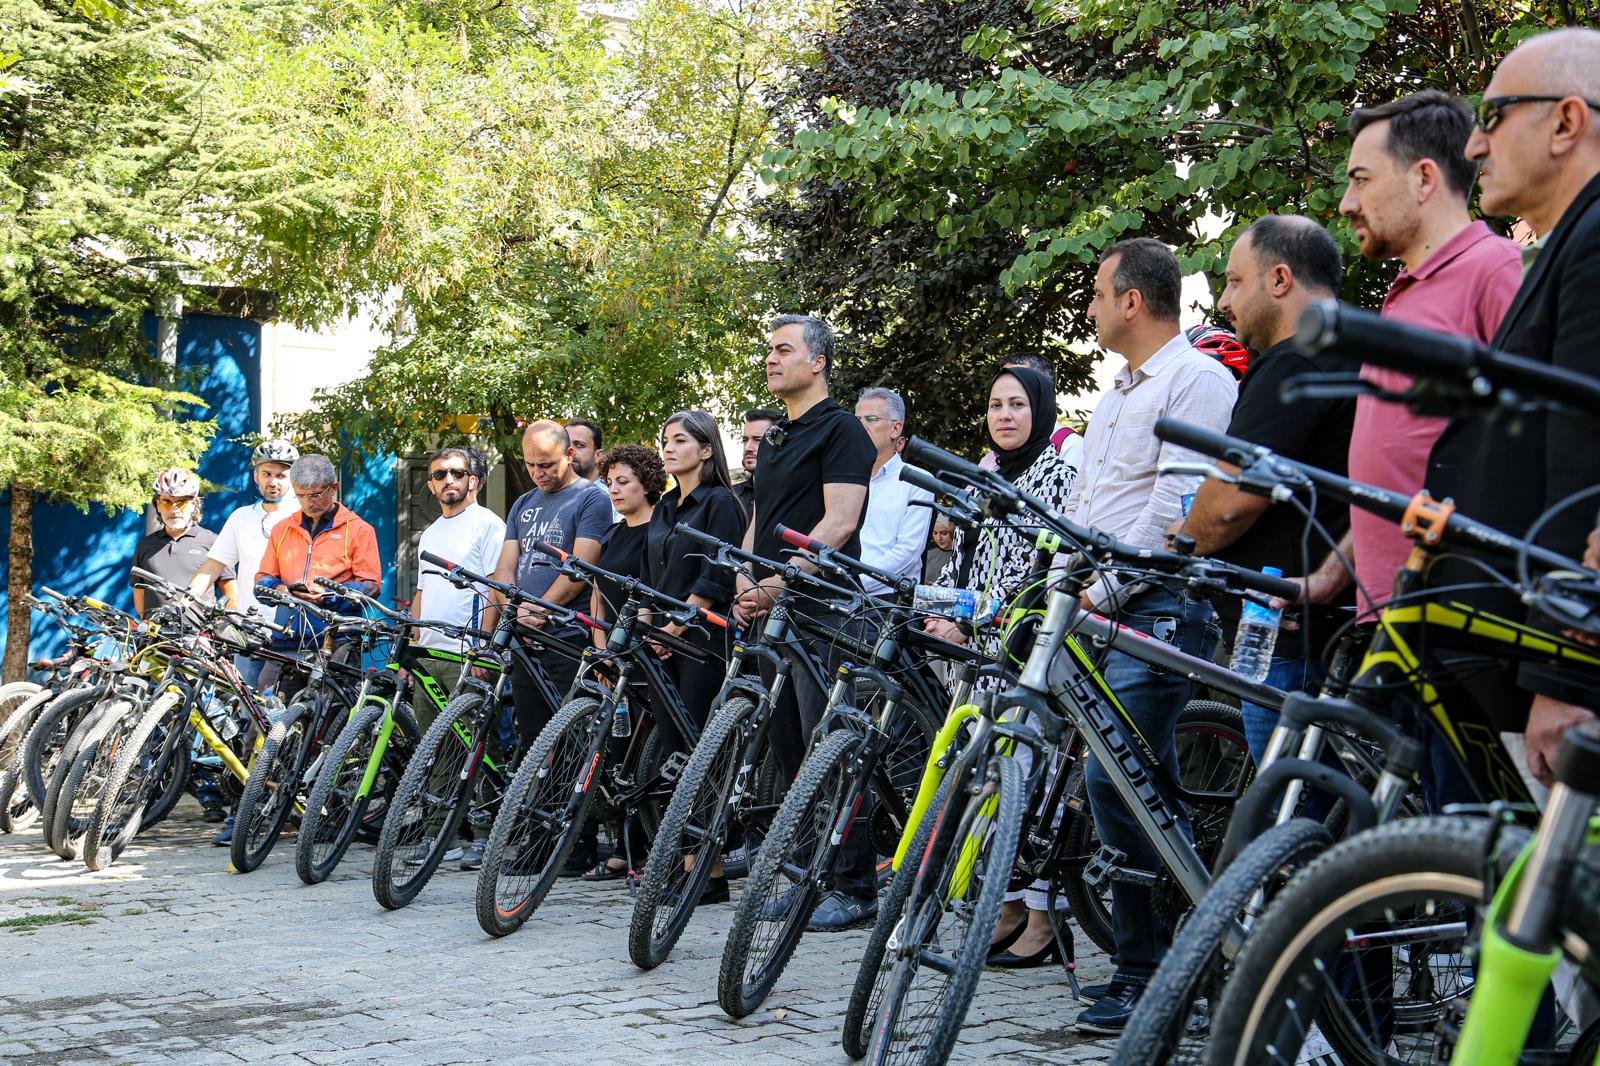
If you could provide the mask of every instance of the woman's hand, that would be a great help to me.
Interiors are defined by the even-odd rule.
[[[686,630],[687,626],[674,623],[669,624],[658,627],[662,632],[674,637],[680,637]],[[656,655],[662,659],[666,659],[672,654],[671,649],[655,641],[651,641],[651,646]]]
[[[952,643],[965,645],[968,641],[967,634],[956,624],[943,618],[929,618],[924,620],[924,630],[931,635]]]

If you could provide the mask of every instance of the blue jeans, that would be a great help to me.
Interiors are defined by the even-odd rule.
[[[245,684],[252,688],[258,687],[259,678],[265,665],[264,661],[236,654],[233,658],[233,664],[240,674]]]
[[[1313,664],[1298,656],[1274,656],[1264,683],[1287,693],[1311,691],[1320,685],[1323,678],[1321,662]],[[1270,736],[1278,721],[1278,711],[1248,702],[1242,702],[1241,707],[1248,748],[1254,762],[1259,767],[1265,754]]]
[[[1173,780],[1179,777],[1174,727],[1191,694],[1192,684],[1186,677],[1112,650],[1103,669],[1103,677]],[[1209,658],[1221,636],[1210,605],[1160,588],[1135,595],[1117,615],[1117,620],[1131,628],[1162,638],[1186,653]],[[1145,982],[1155,971],[1170,944],[1171,935],[1154,913],[1149,889],[1123,881],[1112,882],[1112,910],[1118,977]],[[1102,842],[1125,853],[1129,868],[1158,873],[1163,867],[1160,857],[1102,769],[1091,759],[1086,766],[1086,780],[1096,827]],[[1167,801],[1181,817],[1182,805],[1168,794]]]

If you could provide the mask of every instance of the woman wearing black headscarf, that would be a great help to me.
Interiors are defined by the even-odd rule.
[[[1077,473],[1050,444],[1056,424],[1056,404],[1051,380],[1027,367],[1009,367],[1000,371],[990,383],[986,425],[1001,476],[1058,511],[1064,510]],[[971,588],[992,599],[1007,603],[1037,572],[1039,560],[1033,540],[1020,532],[1004,529],[958,530],[954,555],[936,582],[942,586]],[[1055,948],[1048,916],[1048,885],[1037,881],[1026,892],[1010,891],[990,955],[989,964],[1014,968],[1037,966],[1050,961]],[[929,620],[927,629],[945,639],[965,643],[966,636],[957,626],[942,620]],[[1000,654],[1001,636],[991,627],[980,636],[983,649],[992,656]],[[984,687],[999,688],[998,680],[984,681]]]

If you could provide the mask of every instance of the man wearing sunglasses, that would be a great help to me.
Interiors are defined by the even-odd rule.
[[[1519,46],[1499,65],[1476,112],[1477,123],[1464,154],[1478,164],[1482,211],[1485,215],[1520,218],[1539,239],[1524,252],[1524,279],[1492,342],[1495,347],[1569,371],[1600,375],[1600,31],[1572,28],[1535,36]],[[1436,498],[1452,497],[1460,510],[1513,536],[1524,536],[1538,517],[1578,491],[1600,484],[1599,425],[1593,417],[1557,412],[1519,415],[1519,432],[1509,434],[1504,423],[1481,418],[1456,419],[1445,428],[1431,452],[1426,486]],[[1556,747],[1565,728],[1593,717],[1595,695],[1579,682],[1551,668],[1523,666],[1517,682],[1533,701],[1515,700],[1499,724],[1503,731],[1524,737],[1528,771],[1547,784]],[[1582,556],[1595,509],[1592,502],[1557,512],[1539,533],[1539,543],[1575,558]],[[1465,566],[1439,575],[1439,583],[1482,580],[1482,572]],[[1522,610],[1512,596],[1502,609]],[[1548,627],[1553,623],[1534,617],[1533,624]]]
[[[480,573],[492,573],[497,566],[505,537],[505,522],[477,502],[481,483],[472,454],[466,448],[452,447],[435,452],[429,459],[427,488],[440,506],[441,515],[423,531],[418,542],[418,585],[412,599],[411,612],[414,617],[467,626],[475,624],[483,606],[481,596],[470,589],[461,589],[444,579],[438,568],[421,560],[421,553],[430,553]],[[422,629],[417,645],[458,654],[463,652],[462,642],[433,629]],[[434,677],[449,691],[459,676],[460,666],[440,659],[428,662]]]

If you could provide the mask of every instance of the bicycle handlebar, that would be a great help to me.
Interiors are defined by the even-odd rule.
[[[778,562],[733,546],[699,530],[681,526],[674,531],[716,553],[715,560],[717,564],[729,569],[736,569],[733,560],[769,568],[781,573],[786,581],[799,580],[814,589],[826,594],[855,604],[865,599],[864,594],[858,590],[842,588],[824,580],[819,576],[802,569],[795,564]]]
[[[636,579],[617,574],[599,567],[546,542],[537,542],[533,546],[536,550],[560,560],[563,569],[572,568],[580,575],[609,579],[626,588],[641,594],[646,598],[676,610],[684,624],[689,624],[699,617],[722,629],[732,629],[732,622],[723,616],[707,609],[670,596]]]
[[[1550,402],[1579,408],[1600,415],[1600,381],[1491,347],[1464,336],[1443,333],[1400,322],[1330,299],[1307,305],[1296,326],[1295,340],[1302,349],[1313,354],[1322,353],[1395,370],[1416,377],[1459,384],[1485,400],[1499,389],[1518,389]]]
[[[914,589],[917,583],[915,579],[887,572],[843,553],[825,543],[779,523],[775,530],[784,542],[815,555],[820,565],[843,572],[856,571],[876,579],[881,583],[902,593],[908,593]]]
[[[506,584],[445,559],[431,552],[423,551],[420,555],[421,560],[442,568],[447,579],[457,578],[482,585],[499,592],[515,603],[537,606],[559,622],[577,623],[596,631],[604,631],[605,627],[585,613],[569,607],[553,603],[527,593],[515,586]]]

